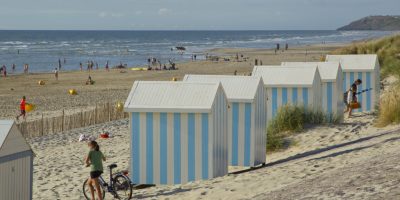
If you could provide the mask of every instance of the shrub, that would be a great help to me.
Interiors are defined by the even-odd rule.
[[[305,109],[304,107],[289,105],[284,106],[280,107],[274,119],[270,120],[267,129],[267,151],[273,150],[272,151],[280,149],[284,147],[286,137],[291,135],[295,132],[302,131],[305,125],[310,124],[337,123],[339,121],[338,117],[332,115],[328,115],[322,112],[318,112]]]
[[[382,127],[385,126],[392,124],[399,124],[400,122],[400,84],[398,83],[394,86],[388,91],[383,94],[380,102],[378,116],[377,125]]]

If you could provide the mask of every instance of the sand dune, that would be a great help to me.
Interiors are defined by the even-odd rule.
[[[392,126],[383,129],[372,127],[373,116],[360,114],[340,126],[328,126],[312,127],[290,138],[296,145],[288,149],[267,155],[268,165],[263,168],[235,173],[207,181],[198,181],[182,185],[168,186],[158,186],[134,191],[134,198],[143,199],[287,199],[328,199],[359,198],[357,199],[388,197],[399,197],[400,193],[395,189],[400,179],[398,163],[400,139],[400,131],[386,132],[400,127]],[[86,143],[77,141],[80,134],[96,135],[104,128],[114,134],[113,138],[99,140],[102,150],[109,160],[105,164],[117,163],[119,170],[128,168],[129,156],[129,140],[127,119],[53,135],[31,139],[30,142],[36,154],[34,180],[34,199],[83,199],[81,188],[83,181],[88,175],[89,169],[84,167],[82,160],[88,150]],[[239,169],[235,168],[231,172]]]

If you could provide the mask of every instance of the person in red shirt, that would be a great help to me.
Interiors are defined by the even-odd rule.
[[[23,96],[20,103],[20,109],[21,113],[16,117],[18,121],[19,119],[19,117],[23,116],[24,120],[26,117],[26,107],[25,109],[26,102],[26,98],[27,97]]]

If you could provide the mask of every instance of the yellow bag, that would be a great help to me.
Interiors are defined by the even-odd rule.
[[[36,106],[32,104],[26,103],[25,108],[26,112],[30,112],[34,110]]]

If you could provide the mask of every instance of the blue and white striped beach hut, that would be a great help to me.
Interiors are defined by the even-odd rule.
[[[138,184],[180,184],[192,181],[212,178],[228,174],[227,126],[227,116],[228,102],[221,83],[204,83],[170,82],[161,81],[157,82],[143,81],[136,81],[124,105],[124,110],[130,113],[131,149],[132,182]]]
[[[32,200],[33,176],[34,171],[33,168],[33,162],[34,154],[29,144],[28,144],[13,120],[0,120],[0,200]]]
[[[343,96],[342,87],[343,89],[342,73],[343,73],[339,62],[283,62],[281,66],[294,67],[302,67],[306,66],[313,67],[317,66],[320,73],[322,85],[322,109],[330,118],[334,117],[340,121],[343,121],[343,113],[344,107]]]
[[[252,75],[258,77],[262,77],[264,82],[264,86],[266,90],[267,98],[267,122],[274,118],[280,106],[287,104],[300,105],[308,109],[319,111],[321,110],[321,80],[318,68],[316,67],[300,67],[270,66],[255,66],[253,69]]]
[[[266,159],[265,148],[266,150],[266,102],[264,84],[261,77],[241,76],[213,75],[186,75],[182,81],[195,82],[221,82],[227,96],[229,104],[228,115],[228,159],[229,165],[236,166],[248,166],[253,167],[265,163]]]
[[[372,91],[365,92],[358,96],[358,100],[361,104],[361,109],[357,109],[358,112],[363,111],[375,111],[375,106],[379,104],[380,94],[380,67],[378,58],[376,54],[371,54],[369,55],[327,55],[326,61],[330,62],[335,61],[340,62],[343,72],[343,82],[342,89],[343,93],[347,91],[350,87],[353,82],[357,79],[362,79],[362,84],[358,88],[359,91],[366,89],[373,88]]]

